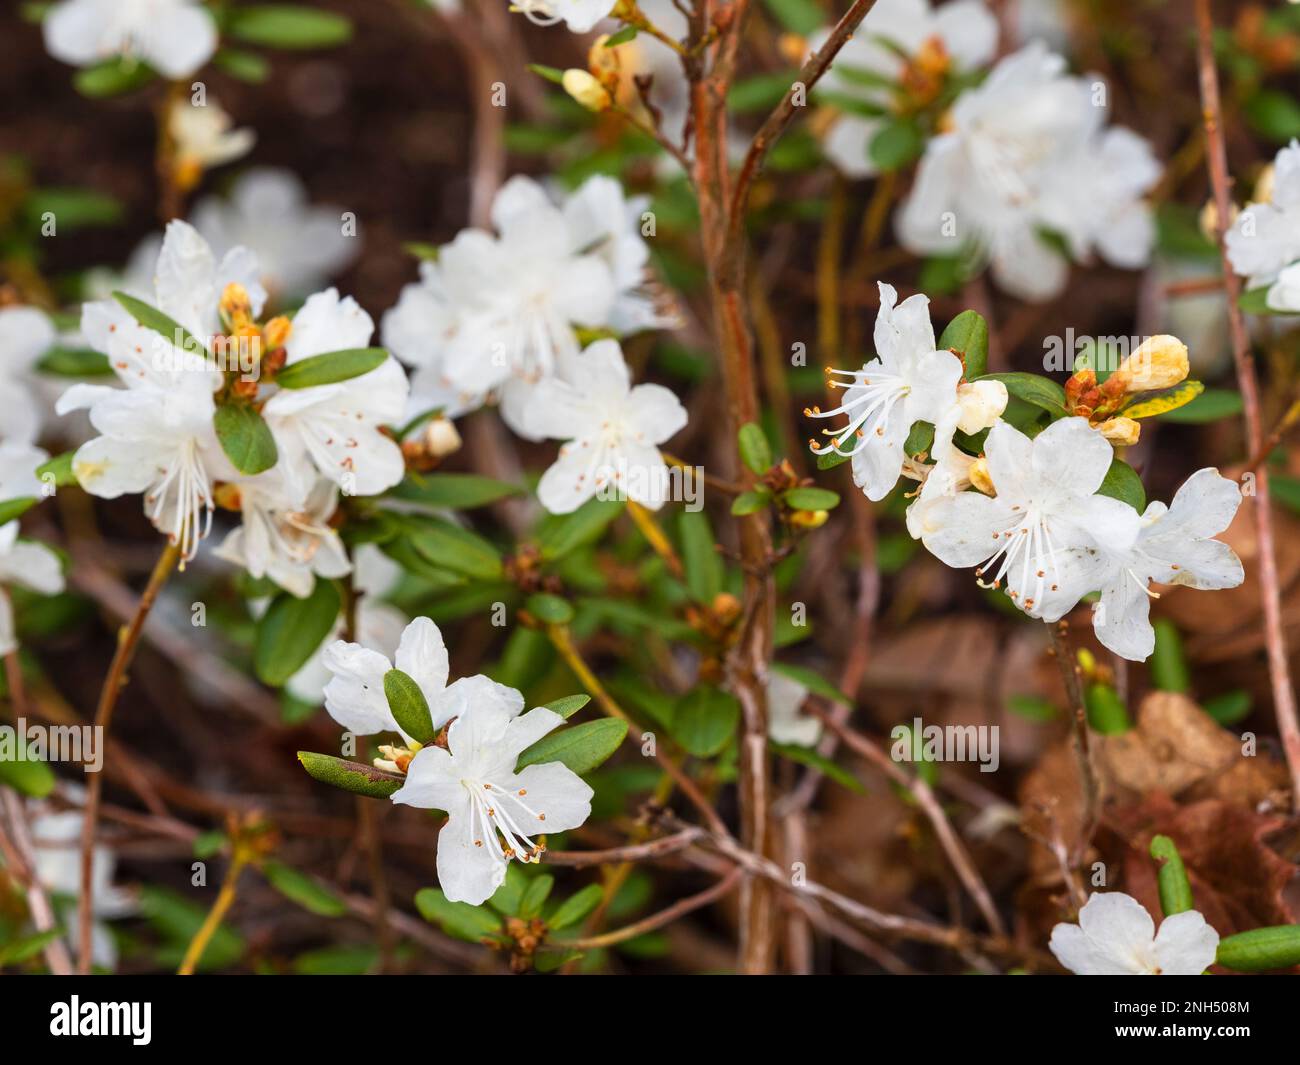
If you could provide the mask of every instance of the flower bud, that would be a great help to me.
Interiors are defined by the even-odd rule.
[[[1125,417],[1113,417],[1102,423],[1098,428],[1102,436],[1114,446],[1130,446],[1138,443],[1141,427],[1139,422],[1133,419]]]
[[[1129,393],[1169,388],[1185,380],[1190,370],[1187,346],[1173,336],[1159,335],[1149,338],[1121,363],[1106,384],[1110,390],[1122,388],[1124,392]]]
[[[809,511],[805,510],[796,510],[790,516],[790,524],[808,529],[815,529],[825,524],[829,516],[828,511],[824,510]]]
[[[606,111],[612,104],[611,94],[590,72],[577,68],[570,68],[564,72],[562,79],[562,87],[581,107],[593,112]]]
[[[1272,203],[1276,177],[1274,164],[1270,162],[1263,169],[1257,177],[1252,197],[1252,203]]]
[[[961,384],[956,392],[961,414],[957,426],[963,433],[972,434],[993,426],[1005,410],[1008,400],[1007,388],[1002,381],[987,380]]]
[[[219,304],[219,311],[229,328],[234,331],[251,320],[251,301],[246,289],[240,283],[232,282],[225,286]]]
[[[981,456],[970,465],[967,475],[973,487],[982,493],[989,496],[996,496],[996,491],[990,475],[986,458]]]
[[[444,416],[430,420],[424,431],[423,438],[424,449],[430,455],[436,458],[441,458],[453,453],[461,448],[462,440],[453,422]]]
[[[271,319],[265,325],[262,330],[263,340],[266,350],[273,350],[284,346],[290,335],[292,327],[291,319],[282,315]]]
[[[1200,213],[1198,221],[1202,234],[1212,243],[1217,243],[1218,236],[1217,232],[1218,212],[1215,201],[1210,200],[1205,203]],[[1229,218],[1226,225],[1225,230],[1233,225],[1239,213],[1239,208],[1235,203],[1230,206]]]

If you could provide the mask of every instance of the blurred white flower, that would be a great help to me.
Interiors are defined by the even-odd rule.
[[[1104,83],[1066,75],[1064,60],[1036,42],[999,62],[981,86],[962,93],[951,110],[946,131],[929,141],[912,190],[897,218],[900,241],[914,253],[955,255],[971,250],[991,262],[994,278],[1006,291],[1026,300],[1047,300],[1063,291],[1069,263],[1042,232],[1056,232],[1073,258],[1083,261],[1095,250],[1115,265],[1132,268],[1148,261],[1154,233],[1150,207],[1141,199],[1161,173],[1147,142],[1124,128],[1105,130]]]
[[[1097,547],[1109,566],[1099,586],[1103,595],[1094,611],[1094,626],[1099,642],[1117,654],[1133,661],[1145,661],[1154,650],[1154,631],[1149,620],[1150,599],[1157,595],[1148,589],[1149,581],[1209,590],[1236,587],[1245,579],[1241,562],[1228,545],[1212,538],[1229,526],[1243,498],[1237,483],[1224,477],[1211,467],[1196,471],[1176,492],[1171,506],[1152,501],[1142,515],[1137,537],[1130,545],[1098,538]]]
[[[276,439],[279,452],[278,467],[290,496],[303,499],[315,482],[317,472],[340,486],[349,495],[375,495],[400,482],[405,470],[400,446],[380,428],[400,421],[407,404],[408,384],[403,368],[391,356],[373,371],[340,382],[297,389],[282,389],[267,401],[262,413]],[[327,352],[368,347],[373,330],[373,321],[351,297],[341,299],[334,288],[310,296],[294,318],[286,347],[286,365]]]
[[[538,499],[551,513],[570,513],[606,488],[655,510],[666,500],[669,480],[667,468],[658,447],[687,424],[687,412],[675,395],[661,384],[633,385],[620,346],[615,340],[600,340],[565,362],[565,381],[555,377],[542,381],[531,395],[527,426],[537,436],[566,440],[555,463],[544,473],[538,486]]]
[[[316,577],[328,579],[345,576],[352,568],[337,531],[328,523],[337,506],[337,489],[330,480],[321,477],[303,499],[290,494],[277,468],[266,473],[231,484],[227,490],[237,492],[242,521],[213,553],[217,556],[245,568],[253,578],[267,577],[293,595],[303,599],[311,593]]]
[[[53,57],[69,64],[84,67],[118,57],[143,61],[167,78],[178,79],[194,73],[213,55],[218,43],[217,27],[210,13],[199,0],[61,0],[44,17],[43,26],[46,48]]]
[[[231,480],[237,476],[222,452],[213,428],[214,392],[223,383],[220,371],[203,355],[176,347],[171,339],[140,326],[113,300],[84,305],[81,330],[94,349],[104,352],[125,388],[74,383],[56,405],[58,413],[87,408],[93,427],[101,434],[78,448],[72,465],[80,485],[90,493],[105,498],[143,492],[145,512],[155,526],[180,546],[183,558],[192,558],[211,523],[213,479]],[[218,263],[206,243],[189,224],[175,220],[168,226],[156,268],[152,303],[204,343],[220,331],[219,301],[227,283],[242,283],[257,311],[265,295],[257,281],[256,261],[243,249],[234,249]]]
[[[998,35],[997,21],[982,0],[953,0],[931,6],[930,0],[877,0],[825,75],[821,85],[846,99],[841,108],[844,112],[831,127],[824,145],[828,158],[846,174],[859,179],[878,172],[869,152],[870,143],[892,114],[898,85],[912,65],[925,68],[924,79],[937,85],[950,73],[968,73],[982,68],[994,58]],[[830,34],[829,27],[811,36],[808,45],[811,52],[821,48]],[[861,103],[863,112],[880,113],[854,113],[849,100]]]
[[[1020,610],[1033,617],[1055,622],[1089,592],[1101,588],[1109,571],[1105,552],[1126,551],[1138,536],[1139,515],[1128,503],[1096,494],[1113,460],[1112,446],[1082,418],[1061,418],[1032,440],[1005,422],[994,424],[985,442],[985,457],[996,498],[970,491],[939,499],[918,516],[919,533],[926,547],[944,563],[955,568],[978,567],[975,574],[994,589],[1003,585]]]
[[[831,439],[823,447],[811,441],[812,452],[851,455],[854,481],[872,501],[883,499],[896,484],[904,465],[904,444],[914,423],[921,420],[937,425],[954,416],[963,364],[950,350],[938,351],[930,319],[928,296],[916,294],[896,306],[897,292],[892,286],[879,282],[880,306],[874,333],[876,356],[857,371],[827,370],[842,379],[829,382],[844,390],[841,405],[828,411],[809,407],[804,414],[818,418],[845,416],[848,423],[822,432]]]
[[[187,96],[172,103],[167,113],[167,130],[173,142],[175,179],[182,189],[193,189],[207,170],[239,159],[251,151],[257,136],[250,128],[234,128],[234,118],[211,99],[200,105],[195,105]],[[220,255],[224,249],[213,249]]]
[[[609,15],[616,5],[616,0],[511,0],[511,6],[521,11],[533,21],[541,25],[550,25],[563,21],[569,30],[576,33],[587,33],[602,19]]]
[[[814,747],[821,738],[823,723],[814,716],[801,714],[800,710],[810,691],[802,684],[785,674],[775,670],[770,673],[766,687],[768,724],[768,736],[776,743],[807,747]]]
[[[233,184],[228,198],[206,197],[195,204],[190,221],[219,254],[239,245],[254,250],[262,270],[262,282],[277,300],[296,297],[315,291],[331,277],[345,269],[358,255],[360,240],[343,235],[341,208],[310,204],[303,182],[291,170],[261,167],[248,170]]]
[[[5,585],[19,585],[43,595],[55,595],[65,590],[60,556],[40,542],[19,540],[19,521],[12,520],[0,526],[0,655],[8,654],[18,647],[11,602],[5,591]],[[46,452],[30,444],[0,443],[0,502],[27,497],[42,498],[43,486],[34,470],[49,458]]]
[[[1120,892],[1092,894],[1079,912],[1078,924],[1059,923],[1052,930],[1049,948],[1063,966],[1079,975],[1201,975],[1215,960],[1220,937],[1198,911],[1190,910],[1164,918],[1158,932],[1149,913],[1135,898]]]
[[[1235,272],[1245,278],[1248,290],[1269,286],[1266,302],[1276,310],[1300,312],[1300,274],[1293,268],[1300,258],[1300,142],[1293,141],[1277,153],[1273,166],[1273,177],[1266,202],[1249,204],[1237,216],[1225,236],[1228,257]]]
[[[487,900],[503,882],[510,859],[536,863],[544,847],[532,837],[580,827],[590,815],[593,790],[568,767],[558,762],[534,764],[515,772],[520,753],[563,723],[561,715],[541,707],[522,714],[524,699],[518,692],[482,678],[468,678],[479,683],[466,688],[454,709],[445,749],[437,746],[422,747],[408,766],[405,785],[393,794],[392,802],[445,811],[449,815],[438,838],[437,867],[440,888],[449,900],[478,905]]]
[[[9,307],[0,310],[0,443],[33,443],[40,434],[42,419],[42,407],[32,389],[33,370],[37,361],[55,342],[55,330],[47,315],[34,307]]]
[[[647,252],[638,227],[643,202],[625,200],[617,183],[606,176],[591,179],[559,206],[537,182],[516,176],[501,189],[492,208],[497,235],[467,229],[441,250],[437,261],[422,263],[420,283],[405,286],[398,304],[383,317],[383,341],[401,360],[417,367],[412,382],[411,415],[439,406],[451,418],[478,407],[492,394],[500,395],[502,416],[516,433],[532,438],[526,418],[534,385],[563,371],[564,362],[580,350],[574,328],[632,330],[666,324],[644,289]]]

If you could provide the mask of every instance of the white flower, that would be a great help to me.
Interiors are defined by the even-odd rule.
[[[55,406],[58,413],[87,408],[94,428],[101,434],[78,448],[72,465],[80,485],[92,494],[108,499],[131,493],[144,493],[145,512],[155,526],[180,546],[183,558],[191,558],[210,527],[213,504],[212,481],[237,476],[222,452],[213,428],[214,393],[223,380],[215,364],[201,355],[174,346],[172,340],[137,324],[115,301],[85,304],[81,330],[94,349],[104,352],[125,388],[88,384],[73,384]],[[168,226],[156,268],[153,303],[203,343],[220,331],[219,302],[226,283],[243,283],[257,311],[266,295],[256,281],[256,263],[244,249],[234,249],[218,264],[206,243],[189,224],[175,220]]]
[[[525,418],[533,385],[559,372],[563,360],[579,351],[574,327],[599,328],[611,326],[617,309],[624,318],[637,312],[639,278],[631,276],[633,232],[626,217],[622,227],[613,226],[603,206],[611,203],[600,181],[569,211],[553,203],[538,183],[517,176],[504,185],[493,204],[492,219],[498,235],[467,229],[441,250],[437,261],[421,264],[421,282],[405,287],[397,305],[383,317],[383,341],[402,361],[415,366],[410,415],[438,406],[451,418],[481,405],[492,393],[500,393],[502,416],[515,432],[530,437]]]
[[[405,614],[381,598],[393,590],[403,576],[401,568],[373,544],[365,543],[357,547],[354,557],[353,588],[358,597],[356,612],[356,640],[364,647],[390,658],[396,651],[409,620]],[[323,703],[325,688],[333,675],[324,663],[325,651],[344,633],[344,621],[340,616],[331,632],[313,654],[285,684],[286,690],[296,699],[314,706]]]
[[[658,447],[686,425],[687,413],[672,391],[658,384],[631,385],[630,374],[617,341],[601,339],[567,361],[566,380],[547,379],[533,391],[528,425],[537,435],[569,441],[538,484],[538,498],[550,513],[568,514],[611,485],[622,496],[656,510],[665,502],[669,474]]]
[[[1139,517],[1132,507],[1118,500],[1096,494],[1114,457],[1110,444],[1082,418],[1062,418],[1031,440],[1005,422],[996,423],[986,439],[985,453],[989,474],[998,495],[992,498],[973,491],[938,500],[919,516],[920,535],[926,547],[943,562],[956,568],[977,567],[976,574],[993,587],[1005,586],[1018,607],[1031,616],[1054,622],[1075,605],[1081,596],[1100,587],[1107,569],[1106,551],[1125,550],[1136,539]]]
[[[46,49],[57,59],[75,66],[90,66],[118,56],[145,62],[169,79],[184,78],[198,70],[213,55],[217,45],[217,28],[210,14],[199,0],[64,0],[50,9],[43,22]]]
[[[360,240],[343,236],[341,208],[309,203],[304,185],[292,171],[266,167],[250,169],[235,182],[227,199],[207,197],[197,203],[192,213],[192,222],[219,255],[232,247],[243,246],[254,250],[262,270],[262,281],[272,293],[281,298],[299,296],[314,291],[335,274],[346,268],[358,255]]]
[[[291,594],[303,599],[311,593],[316,577],[328,579],[346,576],[352,569],[337,531],[328,523],[337,506],[337,488],[328,479],[320,478],[304,499],[290,495],[278,470],[272,469],[261,475],[238,482],[230,487],[237,491],[242,517],[242,525],[231,531],[213,554],[247,569],[254,578],[268,577]]]
[[[1267,202],[1250,204],[1240,212],[1225,236],[1227,254],[1234,271],[1247,279],[1247,289],[1269,286],[1266,302],[1276,310],[1300,311],[1300,291],[1296,290],[1300,278],[1291,267],[1300,259],[1300,142],[1294,140],[1278,152],[1273,165],[1273,178]]]
[[[609,15],[616,5],[615,0],[512,0],[512,6],[517,8],[537,24],[550,25],[562,20],[573,33],[587,33],[602,19]]]
[[[850,379],[833,383],[845,390],[841,406],[824,412],[814,408],[804,411],[810,417],[832,417],[845,414],[848,424],[822,432],[832,440],[820,449],[813,441],[812,450],[819,455],[830,451],[851,456],[854,481],[872,501],[882,499],[895,486],[904,465],[903,445],[915,421],[941,424],[957,402],[957,387],[962,375],[961,361],[950,351],[938,351],[930,319],[928,297],[918,294],[895,306],[898,294],[892,286],[879,282],[880,306],[874,333],[876,357],[857,371],[827,371]]]
[[[929,0],[878,0],[838,55],[823,81],[826,88],[861,101],[870,109],[893,110],[894,92],[908,65],[924,51],[936,53],[933,58],[948,63],[958,74],[977,70],[991,61],[996,51],[998,31],[996,19],[982,0],[957,0],[932,6]],[[854,178],[869,177],[878,171],[868,152],[872,140],[887,122],[886,116],[870,117],[846,109],[830,129],[824,146],[828,158],[846,174]],[[812,52],[822,47],[831,31],[824,29],[808,40]]]
[[[167,117],[168,132],[173,141],[176,173],[182,187],[188,189],[197,184],[205,171],[240,158],[252,150],[257,135],[249,128],[234,129],[234,119],[212,99],[198,106],[186,98],[174,102],[169,109]]]
[[[1000,61],[983,84],[962,94],[951,110],[947,131],[929,141],[911,193],[898,216],[900,242],[916,254],[956,254],[970,248],[991,262],[994,277],[1004,289],[1026,300],[1045,300],[1058,294],[1065,285],[1069,264],[1042,235],[1042,230],[1058,231],[1076,260],[1086,258],[1094,247],[1109,261],[1126,268],[1146,263],[1152,240],[1150,210],[1140,199],[1160,175],[1147,142],[1126,130],[1102,131],[1106,111],[1093,102],[1093,87],[1083,79],[1066,75],[1064,60],[1037,42]]]
[[[542,707],[521,715],[523,700],[519,693],[481,678],[469,678],[479,683],[465,689],[452,712],[454,717],[447,734],[447,749],[431,745],[420,750],[408,766],[405,785],[392,795],[392,802],[445,811],[449,816],[438,837],[437,868],[440,886],[447,899],[477,905],[487,900],[503,882],[509,860],[537,861],[544,847],[532,837],[577,828],[590,816],[592,789],[568,767],[558,762],[534,764],[515,772],[519,754],[564,722],[562,716]]]
[[[1063,966],[1079,975],[1201,975],[1215,960],[1220,937],[1198,911],[1190,910],[1164,918],[1157,933],[1152,917],[1136,899],[1120,891],[1092,894],[1079,913],[1079,925],[1060,923],[1053,928],[1049,948]]]
[[[41,426],[41,406],[29,383],[35,363],[55,342],[55,330],[48,317],[40,310],[30,307],[8,307],[0,310],[0,442],[33,443],[38,437]]]
[[[30,825],[33,839],[36,878],[51,895],[64,920],[65,927],[75,927],[76,902],[81,890],[80,844],[84,814],[79,810],[51,810],[46,803],[30,803],[29,808],[32,814]],[[106,845],[98,843],[93,847],[91,876],[93,895],[92,958],[93,964],[107,970],[115,969],[117,958],[116,943],[104,920],[131,915],[139,909],[135,897],[129,892],[113,884],[116,861],[113,851]],[[65,786],[64,792],[71,798],[80,798],[81,790]],[[75,936],[69,936],[75,951]]]
[[[351,495],[375,495],[400,482],[405,468],[399,444],[379,430],[400,420],[407,402],[408,382],[400,365],[390,357],[374,370],[360,376],[332,384],[281,390],[267,401],[262,413],[276,438],[280,466],[289,493],[302,498],[314,483],[316,470]],[[372,319],[351,297],[341,299],[333,287],[310,297],[294,318],[286,349],[286,365],[327,352],[367,347],[373,331]]]
[[[818,718],[800,713],[800,709],[810,693],[805,686],[786,674],[774,670],[770,673],[766,687],[768,724],[768,736],[776,743],[807,747],[814,747],[822,737],[822,723]]]
[[[65,590],[60,557],[44,544],[19,539],[19,521],[12,520],[0,526],[0,656],[10,653],[18,647],[11,604],[4,585],[19,585],[44,595],[55,595]],[[34,470],[48,458],[46,451],[24,444],[0,443],[0,502],[21,498],[42,496],[43,486]]]
[[[1094,612],[1094,628],[1101,643],[1118,655],[1136,661],[1145,661],[1154,649],[1154,631],[1149,621],[1150,581],[1209,590],[1240,586],[1245,576],[1240,560],[1228,546],[1212,537],[1229,526],[1242,500],[1239,486],[1210,467],[1195,472],[1176,493],[1171,507],[1152,501],[1142,515],[1137,537],[1130,545],[1098,543],[1110,566],[1100,587],[1103,595]]]

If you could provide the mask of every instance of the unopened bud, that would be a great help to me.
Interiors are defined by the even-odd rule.
[[[581,107],[593,112],[606,111],[612,104],[612,98],[609,92],[591,72],[577,68],[570,68],[564,72],[562,79],[562,87]]]
[[[1271,162],[1263,168],[1257,179],[1251,200],[1256,203],[1266,204],[1272,202],[1275,185],[1275,165]]]
[[[815,529],[826,523],[829,516],[828,511],[824,510],[809,511],[805,510],[797,510],[792,513],[790,517],[791,524],[808,529]]]
[[[462,440],[453,422],[446,417],[438,417],[430,420],[424,431],[423,438],[424,449],[431,457],[440,458],[453,453],[461,448]]]
[[[240,283],[232,282],[225,286],[219,304],[220,313],[230,329],[237,330],[251,320],[251,302],[247,290]]]
[[[284,346],[290,335],[292,327],[291,319],[286,316],[277,316],[266,323],[262,331],[264,344],[267,350],[273,350]]]
[[[1123,361],[1112,376],[1116,380],[1107,380],[1107,387],[1121,388],[1128,393],[1169,388],[1185,380],[1189,372],[1188,349],[1183,342],[1170,335],[1157,335],[1148,339]]]
[[[1140,436],[1141,427],[1139,422],[1133,419],[1125,417],[1113,417],[1102,423],[1098,428],[1102,436],[1114,446],[1130,446],[1136,444]]]
[[[723,592],[715,596],[710,606],[712,612],[716,618],[724,624],[729,624],[737,618],[741,611],[741,603],[735,596],[729,593]]]
[[[1202,234],[1212,243],[1217,243],[1218,237],[1218,212],[1216,202],[1210,199],[1204,205],[1199,215],[1199,224]],[[1236,204],[1231,204],[1228,221],[1224,228],[1230,228],[1235,221],[1239,213],[1239,209]]]
[[[1008,400],[1008,390],[1002,381],[988,380],[958,385],[957,398],[960,411],[960,419],[957,426],[963,433],[972,434],[993,426],[1005,410]]]
[[[967,475],[973,487],[982,493],[989,496],[996,496],[996,491],[990,475],[986,458],[981,456],[970,465]]]
[[[213,491],[213,499],[217,507],[231,511],[239,511],[242,505],[240,488],[237,484],[225,482],[217,484]]]

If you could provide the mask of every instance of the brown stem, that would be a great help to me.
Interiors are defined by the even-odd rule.
[[[1198,41],[1199,78],[1207,146],[1207,163],[1216,206],[1215,233],[1220,252],[1238,386],[1242,396],[1249,453],[1259,454],[1265,442],[1258,382],[1248,330],[1239,304],[1240,282],[1228,257],[1225,236],[1230,216],[1230,182],[1223,129],[1218,76],[1213,53],[1213,25],[1209,0],[1195,0]],[[1283,631],[1280,586],[1275,549],[1267,467],[1261,464],[1256,470],[1254,503],[1261,593],[1269,673],[1278,728],[1291,779],[1293,810],[1300,811],[1300,724]]]
[[[0,846],[13,873],[25,886],[28,908],[37,931],[43,933],[56,928],[55,914],[48,897],[36,874],[35,849],[27,821],[23,802],[15,792],[7,788],[0,788],[0,800],[7,818],[12,839],[12,854],[5,835],[0,831]],[[53,975],[70,975],[73,970],[67,947],[60,936],[45,945],[44,956]]]
[[[180,548],[178,543],[169,541],[160,555],[129,624],[120,631],[116,651],[102,687],[94,723],[102,746],[109,734],[114,710],[148,615],[160,591],[179,560]],[[88,774],[85,811],[82,828],[80,861],[81,883],[78,904],[78,971],[84,975],[90,972],[93,919],[93,851],[103,784],[102,773]]]
[[[743,869],[736,867],[713,886],[697,894],[678,901],[665,909],[617,930],[597,935],[564,942],[564,946],[576,949],[593,949],[610,946],[636,937],[664,926],[691,912],[711,904],[729,893],[743,874]]]

